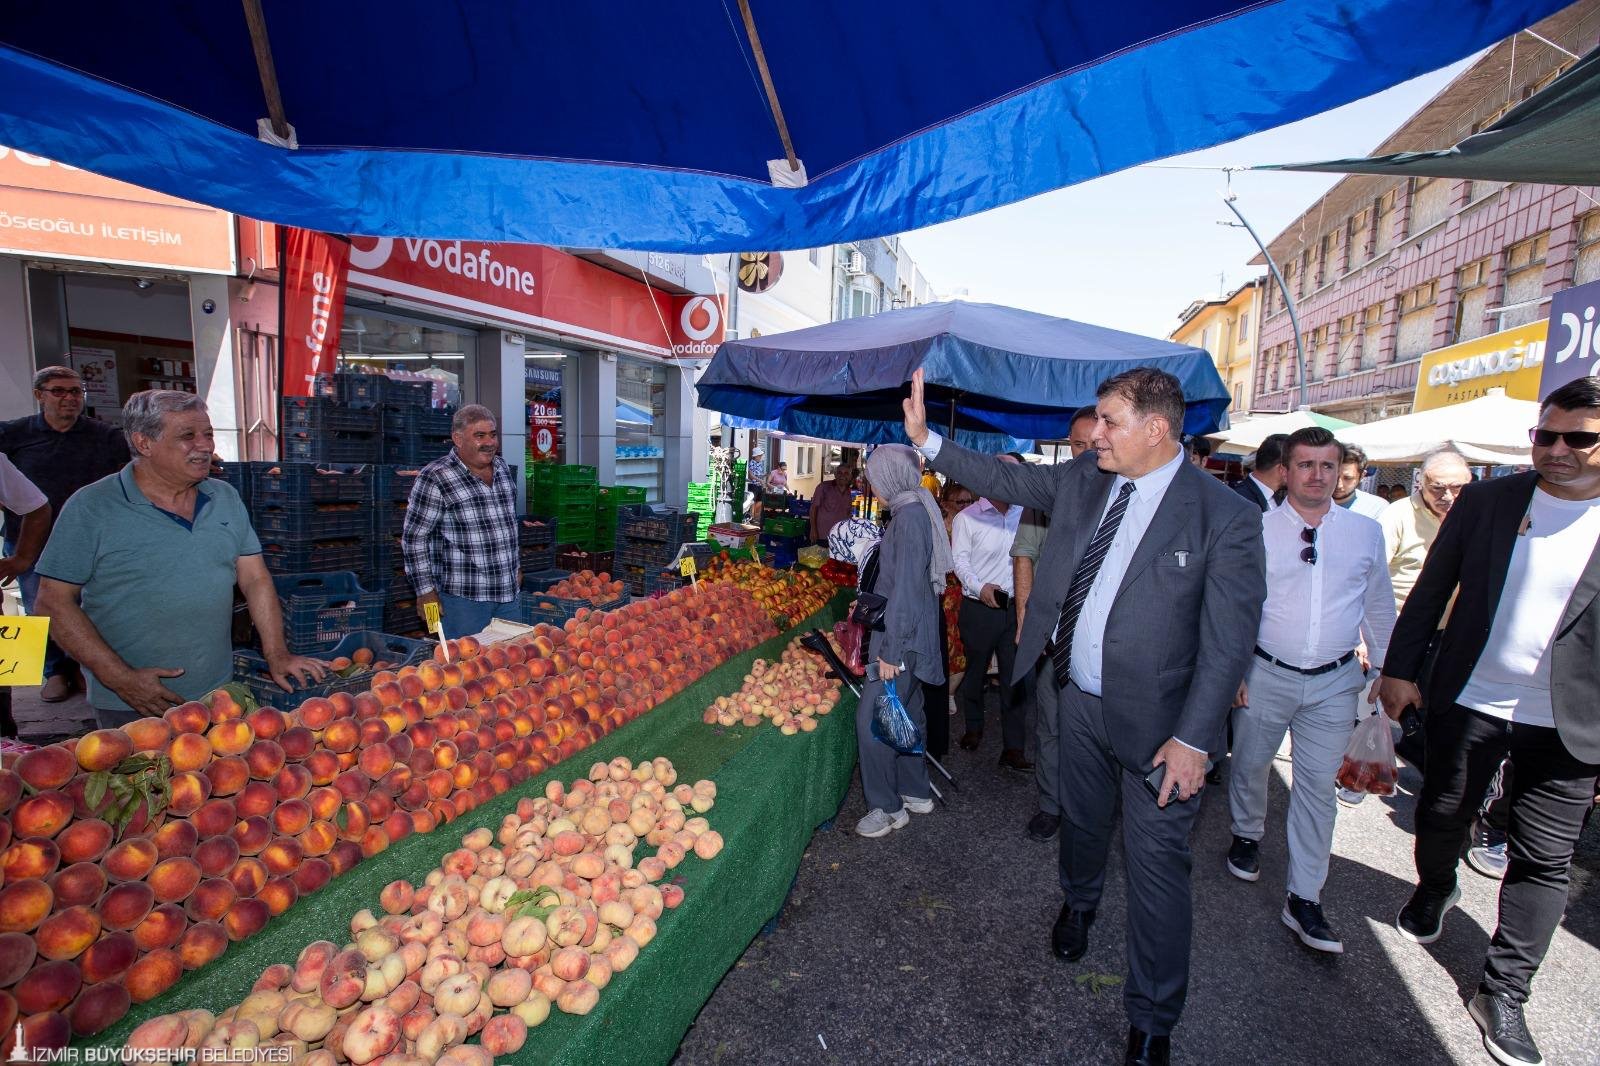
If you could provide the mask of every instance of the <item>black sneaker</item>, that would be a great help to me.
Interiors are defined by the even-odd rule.
[[[1342,943],[1330,927],[1318,902],[1310,901],[1289,892],[1281,917],[1284,924],[1294,931],[1305,945],[1316,950],[1334,954],[1342,954],[1344,950]]]
[[[1235,835],[1227,857],[1227,868],[1235,877],[1248,882],[1255,882],[1260,878],[1259,842]]]
[[[1027,822],[1026,831],[1029,838],[1042,842],[1046,842],[1054,838],[1058,833],[1061,816],[1039,811]]]
[[[1493,995],[1480,990],[1469,1003],[1469,1013],[1480,1029],[1485,1047],[1492,1057],[1507,1066],[1542,1066],[1544,1060],[1525,1023],[1523,1005],[1503,995]]]
[[[1402,936],[1420,945],[1430,944],[1439,939],[1445,914],[1460,898],[1459,886],[1454,887],[1447,895],[1432,894],[1420,885],[1399,913],[1395,924]]]

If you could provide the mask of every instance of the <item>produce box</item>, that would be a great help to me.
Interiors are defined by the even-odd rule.
[[[360,433],[377,432],[380,426],[378,414],[373,408],[348,406],[336,400],[323,397],[299,397],[287,396],[282,398],[282,426],[285,432],[318,434],[336,431],[350,431]]]
[[[553,547],[556,542],[558,519],[554,517],[530,514],[520,516],[518,525],[519,547],[523,549]]]
[[[273,578],[282,609],[289,650],[297,654],[319,654],[333,647],[352,632],[375,630],[382,625],[384,597],[381,592],[369,592],[361,586],[354,572],[340,572],[279,575]]]
[[[732,524],[715,524],[708,527],[709,539],[722,546],[730,549],[745,548],[761,533],[760,528],[752,525]]]
[[[363,464],[338,464],[303,462],[254,462],[249,464],[253,503],[258,498],[262,505],[287,505],[299,503],[365,503],[373,498],[373,467]]]
[[[790,538],[795,537],[803,538],[808,534],[808,519],[775,515],[765,515],[762,526],[763,532],[773,536]]]
[[[359,373],[317,374],[314,379],[313,390],[316,396],[333,400],[346,405],[362,407],[375,406],[378,402],[379,376]]]
[[[454,410],[448,407],[439,409],[411,404],[400,405],[385,404],[380,408],[382,430],[386,436],[423,436],[433,438],[450,437]]]
[[[218,477],[233,487],[248,511],[251,505],[252,491],[252,473],[251,464],[239,462],[223,462],[221,472]]]
[[[646,500],[646,491],[643,487],[627,486],[600,486],[597,490],[596,509],[607,509],[612,511],[621,506],[643,504]]]
[[[378,402],[388,406],[407,405],[430,407],[432,403],[433,386],[431,382],[403,380],[392,378],[386,375],[374,375],[376,386],[376,398]]]
[[[631,540],[654,541],[672,545],[674,549],[687,540],[693,540],[698,517],[694,512],[682,512],[672,508],[653,507],[646,504],[618,508],[618,537]]]
[[[374,498],[379,500],[408,501],[413,486],[420,471],[420,467],[384,464],[373,467],[374,484],[373,489]]]
[[[583,609],[607,611],[623,605],[629,599],[625,594],[614,599],[597,603],[588,599],[549,595],[547,589],[573,577],[572,573],[562,570],[549,570],[541,573],[524,574],[522,584],[522,597],[524,611],[529,617],[518,618],[527,625],[542,621],[555,625],[560,625]]]
[[[376,462],[420,467],[446,454],[453,444],[449,435],[400,435],[384,433],[379,441]]]
[[[379,461],[383,438],[376,432],[354,432],[286,431],[282,438],[281,451],[286,460],[296,462],[370,463]]]
[[[559,464],[547,462],[538,462],[529,465],[529,480],[540,486],[598,486],[597,467],[577,464]]]
[[[564,543],[556,550],[556,568],[570,572],[578,572],[589,570],[598,574],[613,573],[614,563],[614,552],[609,550],[601,551],[593,551],[576,544]]]
[[[263,539],[263,558],[270,571],[275,574],[325,573],[339,571],[351,571],[369,579],[373,573],[369,548],[364,539],[344,539],[324,541],[272,541]]]
[[[247,686],[260,704],[273,706],[283,710],[292,710],[311,697],[330,695],[337,692],[357,693],[371,688],[377,662],[387,663],[390,670],[413,664],[432,654],[434,642],[415,640],[375,631],[363,631],[350,634],[322,656],[330,661],[349,660],[348,674],[286,693],[272,680],[265,659],[250,649],[236,649],[234,653],[234,680]],[[372,656],[366,668],[356,671],[355,659],[362,650]]]
[[[253,525],[260,539],[313,540],[363,536],[371,526],[370,506],[356,503],[298,503],[282,506],[258,504],[251,512]]]

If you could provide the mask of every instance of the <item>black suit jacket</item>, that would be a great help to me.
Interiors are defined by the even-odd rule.
[[[1247,476],[1242,480],[1231,487],[1234,491],[1247,500],[1256,505],[1259,510],[1264,513],[1270,508],[1271,499],[1263,494],[1261,487],[1251,477]]]
[[[1102,707],[1114,752],[1123,766],[1145,772],[1159,747],[1173,736],[1201,750],[1220,751],[1223,724],[1251,657],[1266,591],[1260,514],[1210,475],[1182,462],[1132,557],[1107,618],[1102,660]],[[1036,466],[1003,463],[945,441],[930,466],[983,496],[1031,506],[1051,518],[1038,561],[1016,659],[1018,681],[1037,662],[1058,620],[1071,580],[1105,509],[1116,475],[1100,470],[1093,450],[1064,465]]]
[[[1397,622],[1385,661],[1384,674],[1403,680],[1417,681],[1429,643],[1454,591],[1459,588],[1429,686],[1429,703],[1440,713],[1455,704],[1486,646],[1522,520],[1527,513],[1539,475],[1530,472],[1469,484],[1449,511]],[[1575,758],[1600,765],[1600,610],[1594,602],[1600,590],[1600,550],[1597,546],[1572,593],[1555,631],[1551,668],[1551,695],[1557,734]]]

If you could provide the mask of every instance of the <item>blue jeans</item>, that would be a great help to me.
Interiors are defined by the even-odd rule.
[[[447,638],[452,639],[473,635],[481,631],[496,617],[509,618],[516,604],[515,600],[498,603],[448,595],[440,592],[439,596],[442,625]]]
[[[45,679],[73,671],[77,664],[67,656],[54,640],[47,641],[43,672]],[[30,614],[34,613],[39,587],[40,577],[31,567],[17,578],[24,609]],[[16,543],[7,538],[3,543],[6,556],[11,556],[15,553]]]

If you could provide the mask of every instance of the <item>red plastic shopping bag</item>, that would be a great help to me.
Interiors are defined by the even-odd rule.
[[[1389,718],[1381,713],[1374,713],[1358,722],[1347,747],[1335,780],[1339,786],[1354,792],[1385,796],[1393,795],[1398,781],[1398,772]]]
[[[857,677],[863,676],[865,672],[863,649],[864,627],[858,623],[850,621],[840,621],[835,623],[833,629],[835,640],[841,650],[841,657],[848,669]]]

